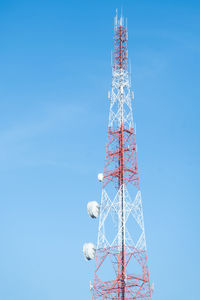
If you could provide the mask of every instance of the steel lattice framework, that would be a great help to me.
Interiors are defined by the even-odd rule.
[[[114,49],[114,62],[112,70],[112,88],[110,98],[110,111],[104,173],[101,203],[97,246],[96,255],[95,274],[92,286],[93,296],[93,300],[100,299],[116,299],[120,300],[131,299],[151,299],[151,291],[149,277],[143,214],[142,203],[138,172],[136,144],[135,141],[135,128],[133,120],[131,92],[131,87],[128,70],[127,61],[128,56],[127,47],[127,31],[122,17],[118,20],[116,15],[115,22]]]

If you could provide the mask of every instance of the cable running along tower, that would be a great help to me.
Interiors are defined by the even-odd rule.
[[[128,34],[122,16],[119,20],[116,15],[114,29],[114,63],[112,69],[112,87],[110,95],[110,110],[104,173],[98,175],[99,181],[102,181],[102,192],[101,203],[99,206],[96,201],[88,203],[88,212],[93,219],[99,216],[99,225],[97,247],[90,243],[84,245],[84,253],[87,260],[96,258],[94,280],[91,284],[92,296],[92,300],[103,299],[116,299],[120,300],[137,299],[151,300],[151,290],[149,278],[145,235],[141,195],[138,172],[137,157],[137,149],[135,141],[136,126],[133,121],[132,106],[133,93],[131,91],[131,85],[129,77],[127,60],[128,56],[127,45]]]

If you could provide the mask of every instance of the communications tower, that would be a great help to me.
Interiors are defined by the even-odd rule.
[[[114,27],[114,62],[112,68],[112,88],[109,96],[110,100],[110,109],[106,151],[104,173],[99,173],[98,178],[102,183],[102,193],[100,206],[96,201],[88,202],[88,213],[93,218],[99,217],[99,225],[97,246],[91,243],[85,243],[83,250],[84,254],[87,260],[95,258],[95,270],[94,279],[91,284],[92,300],[103,299],[116,299],[120,300],[137,299],[151,300],[151,290],[149,276],[143,215],[142,202],[138,172],[137,155],[137,148],[135,140],[136,128],[133,120],[132,107],[133,93],[131,90],[131,84],[129,76],[127,59],[128,59],[127,43],[128,35],[123,17],[116,16]]]

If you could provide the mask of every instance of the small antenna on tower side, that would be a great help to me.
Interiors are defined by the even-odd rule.
[[[129,81],[131,85],[131,83],[132,69],[131,60],[131,59],[129,59],[129,75],[130,73]]]
[[[123,7],[121,5],[121,11],[120,24],[121,26],[124,25],[123,22],[124,24],[123,19]]]
[[[118,16],[118,9],[116,7],[116,15],[114,19],[115,19],[114,24],[114,30],[117,26]]]
[[[121,10],[120,23],[121,27],[123,24],[123,11],[122,13],[123,10],[121,6]]]

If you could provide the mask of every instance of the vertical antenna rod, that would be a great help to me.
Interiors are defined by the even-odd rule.
[[[125,300],[125,235],[124,228],[125,230],[124,218],[125,214],[124,209],[124,191],[123,187],[124,183],[124,150],[123,121],[124,117],[123,110],[124,97],[123,92],[123,71],[127,69],[127,33],[126,29],[123,25],[123,20],[122,15],[119,21],[116,19],[115,23],[114,46],[114,69],[118,72],[120,77],[119,80],[119,87],[118,85],[119,93],[119,112],[120,116],[119,129],[119,170],[118,183],[118,187],[121,192],[119,202],[119,206],[120,214],[119,223],[121,241],[120,242],[121,246],[121,250],[119,254],[118,263],[119,288],[119,299]]]

